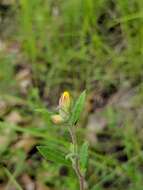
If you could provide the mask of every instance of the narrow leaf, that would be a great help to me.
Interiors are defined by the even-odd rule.
[[[80,115],[83,110],[86,96],[86,91],[83,91],[77,100],[72,111],[71,118],[70,119],[70,123],[71,125],[75,125],[79,119],[80,117]]]
[[[80,153],[80,160],[81,168],[84,170],[86,170],[88,162],[88,157],[89,157],[88,153],[88,149],[89,145],[88,142],[84,142],[81,148]]]
[[[65,155],[61,150],[57,149],[54,149],[48,146],[38,146],[37,148],[38,150],[45,159],[53,162],[59,164],[63,164],[68,165],[70,164],[69,160],[66,160],[65,157],[66,153]]]
[[[13,182],[13,184],[17,190],[22,190],[22,188],[16,180],[14,175],[11,173],[10,172],[7,168],[4,168],[5,172],[9,179],[12,184]],[[8,183],[8,188],[10,185],[10,183]]]

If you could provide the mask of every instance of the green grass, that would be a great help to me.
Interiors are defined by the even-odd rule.
[[[64,79],[68,82],[67,86],[71,86],[74,88],[80,89],[82,84],[90,89],[91,87],[91,82],[97,80],[103,81],[103,85],[106,81],[109,83],[118,81],[125,77],[133,82],[141,77],[142,61],[141,63],[142,55],[142,7],[140,2],[136,0],[131,2],[125,1],[121,1],[116,4],[110,1],[101,0],[96,2],[92,0],[87,0],[57,1],[56,3],[52,3],[52,1],[46,1],[42,4],[40,0],[33,1],[29,2],[25,0],[21,0],[20,20],[21,26],[20,31],[23,47],[29,58],[35,62],[33,67],[34,71],[38,70],[39,72],[41,66],[38,64],[41,60],[47,64],[47,72],[44,79],[48,83],[47,86],[57,86],[63,83]],[[118,76],[114,75],[117,72],[121,74]]]
[[[67,190],[76,190],[78,186],[75,175],[69,167],[68,177],[60,174],[62,166],[52,164],[43,160],[38,160],[39,156],[37,152],[29,158],[27,154],[22,150],[14,150],[13,146],[20,136],[27,135],[37,140],[36,145],[42,144],[46,145],[55,142],[63,146],[67,149],[69,136],[64,128],[58,128],[49,124],[49,119],[47,115],[43,113],[36,112],[35,109],[39,108],[44,109],[48,97],[48,106],[53,109],[62,91],[68,89],[75,96],[85,88],[89,94],[95,90],[103,89],[103,91],[111,93],[113,86],[117,89],[129,83],[131,88],[139,88],[133,100],[133,108],[135,112],[128,111],[122,113],[120,109],[115,110],[112,106],[106,107],[103,114],[108,121],[108,125],[105,131],[103,130],[100,135],[106,135],[105,141],[99,141],[96,145],[90,147],[90,157],[88,173],[86,177],[89,189],[94,190],[115,189],[120,190],[124,189],[135,190],[141,190],[143,185],[142,178],[143,178],[142,169],[143,160],[142,153],[142,147],[143,143],[142,138],[142,122],[136,124],[136,115],[142,107],[143,97],[142,83],[143,73],[143,5],[142,0],[122,0],[118,1],[106,0],[59,0],[55,1],[49,0],[21,0],[18,6],[16,3],[15,22],[14,20],[15,30],[6,38],[6,43],[11,44],[14,40],[20,44],[20,59],[17,55],[7,52],[0,52],[0,99],[4,100],[9,105],[5,112],[0,113],[0,119],[5,120],[6,116],[14,110],[20,112],[26,123],[12,126],[6,122],[0,124],[0,135],[5,136],[5,144],[0,147],[0,155],[1,159],[0,164],[6,166],[6,172],[0,169],[0,179],[5,182],[9,180],[18,189],[21,184],[20,177],[24,172],[44,184],[54,186],[54,189]],[[17,64],[29,66],[31,70],[32,84],[26,95],[21,94],[16,76],[15,68]],[[86,136],[86,129],[79,129],[79,141]],[[117,126],[119,118],[123,118],[122,127]],[[30,166],[27,159],[33,162]],[[48,177],[44,175],[48,170]],[[16,163],[22,162],[23,166]],[[113,151],[119,148],[119,151]],[[43,91],[42,95],[39,93]]]

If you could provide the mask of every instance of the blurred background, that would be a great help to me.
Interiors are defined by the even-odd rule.
[[[70,138],[64,127],[59,127],[51,125],[46,112],[37,112],[36,109],[43,109],[54,110],[57,106],[59,97],[64,90],[68,90],[75,99],[85,88],[87,92],[86,105],[77,129],[79,145],[85,140],[89,141],[90,147],[89,163],[86,177],[87,189],[92,190],[121,190],[125,189],[134,190],[142,190],[143,184],[143,94],[143,1],[139,0],[121,0],[119,1],[111,0],[12,0],[0,0],[0,190],[78,190],[78,183],[75,174],[72,170],[63,164],[53,163],[44,159],[37,150],[36,146],[41,144],[50,146],[52,150],[58,146],[67,151],[69,146]]]

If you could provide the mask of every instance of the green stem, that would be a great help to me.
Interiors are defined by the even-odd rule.
[[[77,140],[75,132],[72,127],[69,127],[69,130],[72,142],[74,148],[74,152],[75,156],[74,159],[73,168],[75,171],[79,181],[80,189],[80,190],[84,190],[84,180],[85,182],[84,177],[80,169],[78,154]]]

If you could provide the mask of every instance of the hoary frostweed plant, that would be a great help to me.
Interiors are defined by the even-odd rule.
[[[78,145],[77,132],[77,123],[84,108],[84,106],[86,95],[86,91],[82,92],[78,99],[76,100],[74,104],[72,104],[71,96],[70,96],[69,92],[65,91],[61,96],[59,100],[58,111],[58,113],[54,114],[51,115],[51,119],[53,123],[53,124],[65,127],[68,131],[71,138],[70,140],[70,144],[69,153],[65,155],[61,152],[60,159],[61,163],[70,164],[74,170],[76,175],[79,182],[79,184],[80,190],[85,190],[85,175],[87,167],[88,159],[88,143],[84,141],[80,148]],[[39,146],[38,149],[41,154],[48,159],[51,158],[51,154],[52,154],[52,158],[57,156],[52,152],[49,156],[48,149],[45,148],[47,147]],[[56,155],[56,150],[55,153]]]

